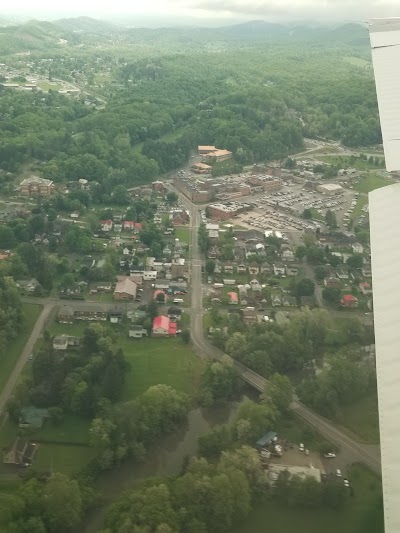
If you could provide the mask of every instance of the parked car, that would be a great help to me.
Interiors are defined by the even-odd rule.
[[[304,444],[302,443],[300,443],[299,447],[299,451],[304,452],[305,448],[304,449]]]
[[[344,481],[343,479],[345,487],[350,487],[349,481],[345,478],[344,477]]]
[[[342,474],[340,469],[337,469],[336,472],[336,476],[338,477],[342,477]]]
[[[336,454],[334,453],[329,452],[329,453],[324,454],[324,457],[327,458],[335,458],[336,456]]]

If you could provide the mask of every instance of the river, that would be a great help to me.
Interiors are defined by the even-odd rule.
[[[185,425],[172,434],[164,438],[150,448],[144,461],[139,463],[134,461],[125,461],[122,466],[113,469],[102,474],[97,483],[98,490],[106,504],[93,510],[88,516],[83,529],[84,533],[94,533],[102,529],[108,504],[119,496],[121,492],[130,489],[148,477],[175,475],[181,472],[185,459],[196,454],[198,438],[215,426],[229,422],[235,414],[240,404],[249,396],[254,397],[250,391],[247,396],[243,396],[242,400],[221,406],[206,409],[200,408],[193,409],[189,413]]]

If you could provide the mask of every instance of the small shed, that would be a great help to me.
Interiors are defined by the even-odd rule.
[[[257,448],[262,448],[271,444],[276,441],[277,437],[277,433],[272,431],[269,431],[255,443]]]

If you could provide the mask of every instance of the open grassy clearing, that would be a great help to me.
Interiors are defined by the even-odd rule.
[[[379,426],[378,403],[376,394],[372,394],[341,409],[341,414],[337,416],[335,422],[341,425],[360,437],[365,442],[373,444],[379,444]]]
[[[338,533],[384,533],[383,518],[383,511],[381,503],[382,494],[381,483],[377,477],[365,468],[359,465],[355,465],[349,469],[348,476],[354,490],[354,496],[350,498],[349,504],[343,509],[339,511],[327,509],[311,509],[288,507],[280,504],[274,500],[260,505],[251,513],[246,521],[232,530],[232,533],[262,533],[266,531],[273,531],[277,533]]]
[[[363,208],[367,203],[368,205],[368,197],[366,196],[361,196],[357,199],[357,203],[353,212],[351,216],[352,219],[359,217],[363,212]]]
[[[0,359],[0,389],[2,389],[7,381],[24,347],[41,312],[42,308],[40,305],[30,304],[23,304],[23,311],[25,319],[23,327],[17,338],[10,342],[4,354]]]
[[[167,384],[179,391],[192,394],[196,389],[204,363],[192,352],[190,346],[183,344],[181,340],[172,338],[158,339],[153,338],[137,340],[127,338],[119,340],[119,344],[123,349],[126,357],[131,364],[131,368],[127,375],[122,397],[123,401],[131,400],[146,391],[150,386],[160,384]]]
[[[40,81],[37,83],[38,87],[44,91],[54,90],[57,91],[62,89],[62,85],[59,84],[49,83],[45,81]]]
[[[333,165],[338,166],[345,169],[350,168],[354,168],[361,171],[366,171],[370,170],[379,169],[380,167],[376,165],[371,163],[367,160],[356,157],[348,156],[321,156],[320,159],[326,163]],[[376,157],[383,161],[383,157],[381,157],[380,157],[378,153]]]
[[[35,470],[49,472],[60,472],[71,475],[79,473],[89,462],[94,457],[96,453],[94,449],[87,446],[78,446],[55,444],[44,444],[40,444],[33,463]]]
[[[367,176],[361,178],[360,182],[353,187],[361,193],[367,193],[379,188],[387,186],[393,184],[391,180],[372,173]]]
[[[190,228],[186,227],[176,227],[175,230],[175,237],[179,239],[180,241],[184,243],[189,244],[191,243],[191,232]]]

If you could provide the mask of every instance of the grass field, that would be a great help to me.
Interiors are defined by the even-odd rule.
[[[336,422],[348,429],[353,433],[357,435],[364,441],[368,443],[375,444],[379,444],[379,422],[377,397],[375,393],[362,399],[348,406],[341,409],[341,414],[336,418]]]
[[[35,456],[34,461],[34,466],[35,470],[49,472],[53,471],[60,472],[72,475],[78,473],[82,470],[95,455],[95,451],[93,448],[80,446],[70,446],[55,444],[43,444],[41,443]]]
[[[189,244],[191,243],[191,233],[190,228],[186,227],[176,227],[175,230],[175,237],[179,239],[181,242]]]
[[[356,157],[346,156],[322,156],[320,159],[327,163],[338,166],[342,168],[353,168],[357,169],[361,171],[366,171],[370,170],[379,169],[379,167],[371,163],[367,160]],[[378,153],[376,157],[380,157]]]
[[[359,217],[363,212],[362,210],[365,205],[368,204],[368,197],[366,196],[361,196],[357,199],[357,203],[353,212],[351,216],[352,219]]]
[[[62,86],[58,84],[50,83],[43,81],[38,82],[38,87],[44,91],[54,90],[58,91],[58,90],[62,89]]]
[[[393,183],[391,180],[387,179],[375,174],[370,174],[370,175],[363,177],[358,184],[353,187],[360,192],[367,193],[379,188],[389,185]]]
[[[2,390],[10,375],[26,343],[37,320],[41,312],[42,308],[40,305],[30,304],[23,304],[23,311],[25,319],[23,327],[17,338],[10,342],[5,353],[0,359],[0,390]]]
[[[191,394],[196,389],[203,365],[202,361],[192,352],[190,346],[183,344],[180,339],[157,339],[149,338],[135,341],[127,338],[119,343],[123,349],[126,357],[131,364],[131,368],[126,377],[122,400],[127,401],[132,399],[146,391],[150,386],[160,384],[167,384],[179,391]]]
[[[382,492],[380,480],[368,470],[358,464],[350,468],[348,476],[354,490],[354,495],[347,506],[339,511],[327,509],[309,509],[284,506],[275,501],[264,503],[251,512],[247,520],[237,527],[232,529],[232,533],[261,533],[272,531],[276,533],[338,533],[384,533],[383,514],[381,503]]]

